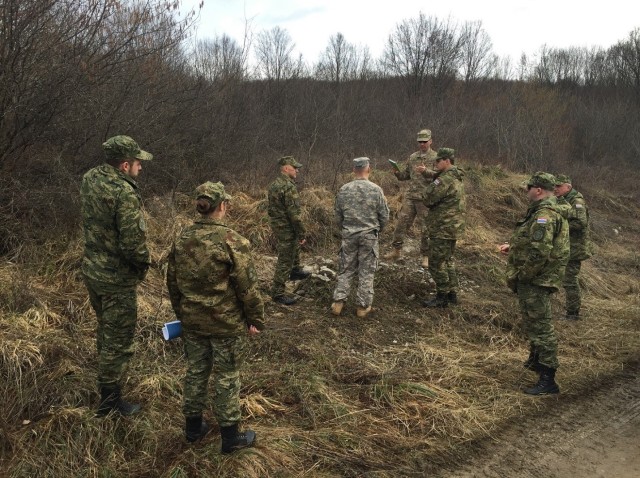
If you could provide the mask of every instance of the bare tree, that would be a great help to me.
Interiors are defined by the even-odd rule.
[[[225,83],[231,81],[241,81],[247,77],[247,61],[248,51],[236,41],[227,35],[223,34],[212,39],[201,40],[197,42],[193,55],[194,68],[197,75],[213,82],[217,82]]]
[[[272,29],[263,31],[258,34],[255,49],[257,60],[257,68],[260,76],[268,80],[278,83],[281,81],[299,77],[304,71],[304,65],[301,54],[294,60],[293,53],[295,46],[290,36],[286,30],[277,26]]]
[[[315,68],[316,77],[333,83],[337,85],[345,81],[357,79],[365,79],[369,77],[371,72],[371,58],[367,47],[360,49],[347,41],[342,33],[338,33],[330,37],[329,43]]]
[[[495,70],[497,58],[492,52],[492,42],[487,32],[483,29],[481,20],[472,22],[465,22],[461,28],[460,37],[461,73],[465,82],[486,78]]]

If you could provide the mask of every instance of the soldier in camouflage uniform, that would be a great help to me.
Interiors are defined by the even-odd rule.
[[[339,257],[339,271],[331,308],[333,315],[340,315],[345,301],[349,294],[351,281],[356,273],[358,277],[357,304],[357,316],[364,319],[370,312],[373,299],[373,283],[378,261],[378,236],[388,221],[389,211],[382,189],[368,180],[370,171],[369,158],[363,157],[354,159],[354,180],[342,186],[338,192],[335,202],[335,213],[342,237],[342,242]]]
[[[423,225],[427,212],[421,196],[423,191],[435,174],[427,166],[433,162],[437,154],[431,149],[432,139],[430,130],[425,129],[420,131],[417,136],[419,150],[411,154],[403,169],[394,171],[395,176],[401,181],[409,181],[409,186],[401,206],[392,242],[393,249],[389,254],[385,255],[385,259],[396,260],[401,257],[405,235],[417,218],[421,233],[421,250],[423,267],[428,267],[427,250],[428,246],[426,237],[423,230]]]
[[[566,268],[563,284],[566,294],[566,320],[579,320],[582,297],[579,281],[579,275],[582,261],[592,257],[592,245],[590,240],[589,213],[583,195],[572,187],[571,180],[567,175],[557,175],[555,188],[554,192],[560,205],[565,206],[563,210],[565,219],[567,219],[569,225],[570,253],[569,261]]]
[[[268,213],[272,230],[277,240],[278,259],[275,270],[271,292],[271,296],[275,302],[286,305],[290,305],[296,302],[296,298],[285,295],[285,284],[288,279],[297,280],[306,278],[309,274],[300,267],[300,248],[305,242],[305,228],[301,220],[300,198],[294,180],[297,176],[297,170],[303,166],[291,156],[286,156],[279,159],[280,175],[270,185],[268,189]]]
[[[167,283],[171,303],[177,317],[181,321],[187,367],[184,388],[184,402],[183,411],[186,418],[186,440],[193,443],[205,436],[209,428],[201,416],[206,404],[209,378],[213,369],[214,410],[221,432],[223,454],[251,446],[255,439],[255,433],[249,429],[240,434],[238,427],[241,417],[239,394],[241,386],[239,372],[246,355],[246,334],[254,335],[264,328],[264,305],[257,288],[257,277],[247,240],[227,226],[224,221],[229,197],[225,192],[222,183],[206,182],[196,189],[196,207],[201,216],[194,224],[183,231],[174,243],[168,260]]]
[[[463,231],[465,219],[466,202],[463,181],[464,171],[454,166],[455,158],[455,150],[448,148],[440,148],[434,161],[436,175],[432,182],[423,191],[422,198],[429,211],[425,221],[425,229],[424,233],[427,239],[428,268],[431,276],[436,284],[436,296],[431,300],[422,302],[425,307],[436,307],[445,308],[450,303],[456,304],[458,282],[457,273],[453,259],[456,242]]]
[[[84,175],[80,192],[83,229],[85,244],[82,271],[92,307],[97,315],[97,334],[98,370],[97,383],[102,398],[96,415],[104,416],[113,410],[126,416],[140,411],[140,405],[129,403],[120,397],[124,369],[133,353],[133,338],[137,320],[137,285],[144,279],[150,264],[150,256],[146,244],[146,226],[141,211],[141,202],[136,179],[144,161],[152,159],[152,155],[142,150],[131,137],[120,135],[109,139],[102,144],[106,157],[105,164],[92,169]]]
[[[550,295],[558,290],[561,285],[569,255],[569,227],[559,210],[553,191],[556,180],[550,173],[538,172],[527,183],[527,194],[531,204],[524,218],[516,224],[516,228],[509,243],[500,246],[500,251],[508,256],[508,263],[506,272],[507,284],[512,291],[517,293],[524,327],[530,342],[530,356],[523,366],[540,374],[539,380],[535,386],[524,390],[526,394],[537,395],[559,393],[559,388],[555,381],[555,373],[559,365],[557,355],[557,341],[552,322]]]

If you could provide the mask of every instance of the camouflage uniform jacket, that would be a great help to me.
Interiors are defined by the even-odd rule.
[[[569,228],[567,222],[561,215],[555,197],[550,197],[534,203],[530,206],[524,219],[519,221],[511,238],[509,252],[507,268],[507,281],[512,288],[518,282],[547,287],[558,290],[561,285],[565,270],[569,257]]]
[[[118,287],[134,287],[144,278],[150,263],[150,257],[146,242],[146,226],[141,211],[141,200],[135,180],[107,163],[90,170],[84,175],[80,191],[81,199],[81,209],[85,244],[82,271],[85,277],[97,282]]]
[[[574,189],[571,189],[567,194],[557,199],[559,204],[562,208],[561,212],[569,224],[570,248],[570,261],[580,261],[588,259],[592,256],[592,246],[590,238],[589,222],[589,213],[583,195]]]
[[[435,178],[423,191],[422,198],[429,211],[425,219],[425,236],[431,238],[456,240],[464,230],[466,203],[463,180],[464,171],[453,166],[439,174]]]
[[[172,307],[184,328],[199,333],[222,337],[238,336],[246,332],[248,326],[253,325],[261,331],[264,327],[264,305],[257,288],[257,276],[249,249],[250,242],[218,220],[202,218],[183,231],[174,243],[168,260],[167,283]]]
[[[343,239],[356,234],[382,231],[389,219],[389,209],[382,190],[379,186],[364,178],[354,180],[342,186],[337,194],[334,207],[338,225],[341,230]]]
[[[293,180],[284,174],[280,174],[270,185],[268,189],[268,214],[270,218],[271,226],[274,230],[293,232],[297,238],[302,238],[305,234],[305,229],[300,217],[301,213],[300,200],[296,185]]]
[[[430,148],[425,152],[417,151],[412,154],[406,162],[404,170],[395,173],[396,177],[401,181],[410,181],[407,193],[407,198],[414,200],[422,200],[421,195],[424,189],[429,183],[434,174],[430,169],[433,162],[437,156],[436,152]],[[418,173],[413,169],[419,165],[425,165],[428,169],[423,173]]]

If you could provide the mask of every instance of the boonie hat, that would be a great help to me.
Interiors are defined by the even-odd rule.
[[[559,186],[566,183],[571,184],[572,184],[572,182],[569,176],[562,174],[560,174],[555,176],[556,181],[556,185]]]
[[[360,158],[355,158],[353,161],[354,166],[352,167],[359,169],[364,168],[369,165],[370,161],[371,160],[367,157],[358,157]]]
[[[107,159],[111,160],[126,159],[152,160],[153,155],[141,149],[137,143],[131,137],[124,135],[118,135],[112,137],[105,141],[102,145],[104,151]]]
[[[539,187],[548,191],[553,191],[556,184],[556,178],[552,174],[540,171],[538,171],[529,179],[527,183],[527,187]]]
[[[436,160],[439,159],[455,159],[455,150],[451,148],[439,148],[437,152]]]
[[[293,156],[284,156],[279,159],[278,163],[280,166],[289,165],[290,165],[297,169],[302,167],[301,163],[297,162]]]
[[[431,140],[432,136],[431,131],[432,130],[424,129],[420,131],[419,130],[417,137],[417,141],[427,141]]]
[[[208,199],[211,203],[212,207],[215,207],[223,201],[232,199],[232,197],[225,193],[224,187],[223,183],[219,182],[214,183],[214,182],[209,181],[197,187],[195,191],[196,199],[200,199],[203,198]]]

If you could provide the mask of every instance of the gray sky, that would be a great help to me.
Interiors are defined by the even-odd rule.
[[[247,21],[254,34],[278,26],[287,30],[296,46],[294,51],[302,54],[306,62],[315,62],[328,44],[330,37],[340,31],[348,42],[362,47],[368,46],[372,56],[377,59],[381,54],[388,36],[402,20],[414,18],[421,12],[428,16],[435,16],[442,20],[448,17],[457,22],[481,20],[493,43],[493,51],[502,56],[510,55],[515,62],[523,52],[529,55],[537,53],[543,44],[553,47],[577,46],[582,47],[601,46],[606,48],[625,38],[635,28],[640,27],[640,2],[636,0],[611,0],[605,1],[581,0],[443,0],[439,1],[415,0],[205,0],[197,32],[197,38],[209,38],[225,33],[237,41],[242,42]],[[183,0],[183,9],[197,6],[202,0]]]

